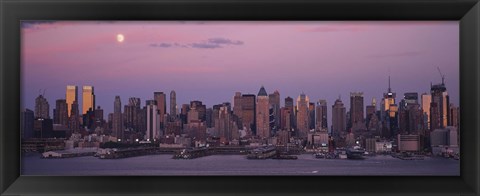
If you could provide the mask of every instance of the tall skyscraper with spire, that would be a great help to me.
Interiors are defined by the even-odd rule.
[[[256,107],[256,131],[257,135],[261,138],[266,138],[270,136],[269,117],[269,98],[267,93],[264,87],[262,86],[259,91],[257,96]]]
[[[72,85],[68,85],[66,88],[66,99],[68,111],[67,110],[69,118],[70,117],[72,113],[71,110],[73,102],[77,102],[78,105],[78,90],[77,86]]]
[[[389,75],[388,82],[388,92],[383,94],[385,95],[384,96],[382,100],[383,106],[382,116],[383,126],[382,135],[387,138],[389,138],[396,135],[398,130],[398,107],[396,103],[395,104],[396,93],[391,91],[391,84],[390,77]]]
[[[82,103],[83,101],[82,108],[82,114],[86,114],[89,109],[94,110],[95,110],[95,100],[94,87],[92,86],[83,86],[82,91]]]
[[[177,108],[176,97],[176,93],[173,89],[170,93],[170,115],[172,116],[176,116],[177,114]]]

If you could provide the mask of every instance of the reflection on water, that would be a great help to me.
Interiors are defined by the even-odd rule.
[[[197,159],[183,160],[171,159],[172,155],[155,155],[135,157],[120,159],[99,159],[95,157],[80,157],[60,159],[44,159],[40,158],[40,154],[28,154],[23,156],[22,161],[22,174],[25,175],[388,175],[417,175],[456,176],[460,176],[460,162],[452,159],[436,158],[425,158],[425,160],[401,160],[388,156],[384,156],[368,157],[364,160],[315,159],[312,155],[305,154],[299,155],[297,160],[275,160],[271,159],[263,160],[249,160],[240,155],[218,155],[202,157]]]

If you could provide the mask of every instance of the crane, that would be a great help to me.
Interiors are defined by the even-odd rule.
[[[442,84],[444,84],[445,75],[443,74],[442,73],[439,67],[437,65],[437,68],[442,79]]]

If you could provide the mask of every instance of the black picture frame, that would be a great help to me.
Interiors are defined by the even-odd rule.
[[[480,6],[478,0],[176,0],[124,0],[0,0],[0,115],[0,194],[5,195],[139,195],[147,194],[164,195],[476,195],[480,194],[479,157],[480,142],[479,131],[479,108],[480,29]],[[377,177],[357,176],[353,177],[339,176],[303,177],[299,176],[259,177],[246,176],[204,177],[104,176],[100,177],[20,176],[20,20],[455,20],[460,21],[460,89],[461,127],[461,177],[403,177],[387,176]]]

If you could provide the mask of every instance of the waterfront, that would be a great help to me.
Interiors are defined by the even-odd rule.
[[[92,156],[57,159],[41,159],[39,154],[33,153],[22,156],[22,175],[85,175],[91,176],[118,175],[342,175],[353,175],[394,176],[400,175],[407,176],[415,175],[426,176],[460,176],[460,161],[436,157],[427,157],[423,160],[402,160],[388,156],[381,156],[367,157],[363,160],[317,159],[310,154],[299,155],[297,160],[275,160],[271,159],[261,160],[249,160],[241,155],[215,155],[185,160],[172,159],[172,155],[152,155],[126,158],[122,159],[100,159]]]

